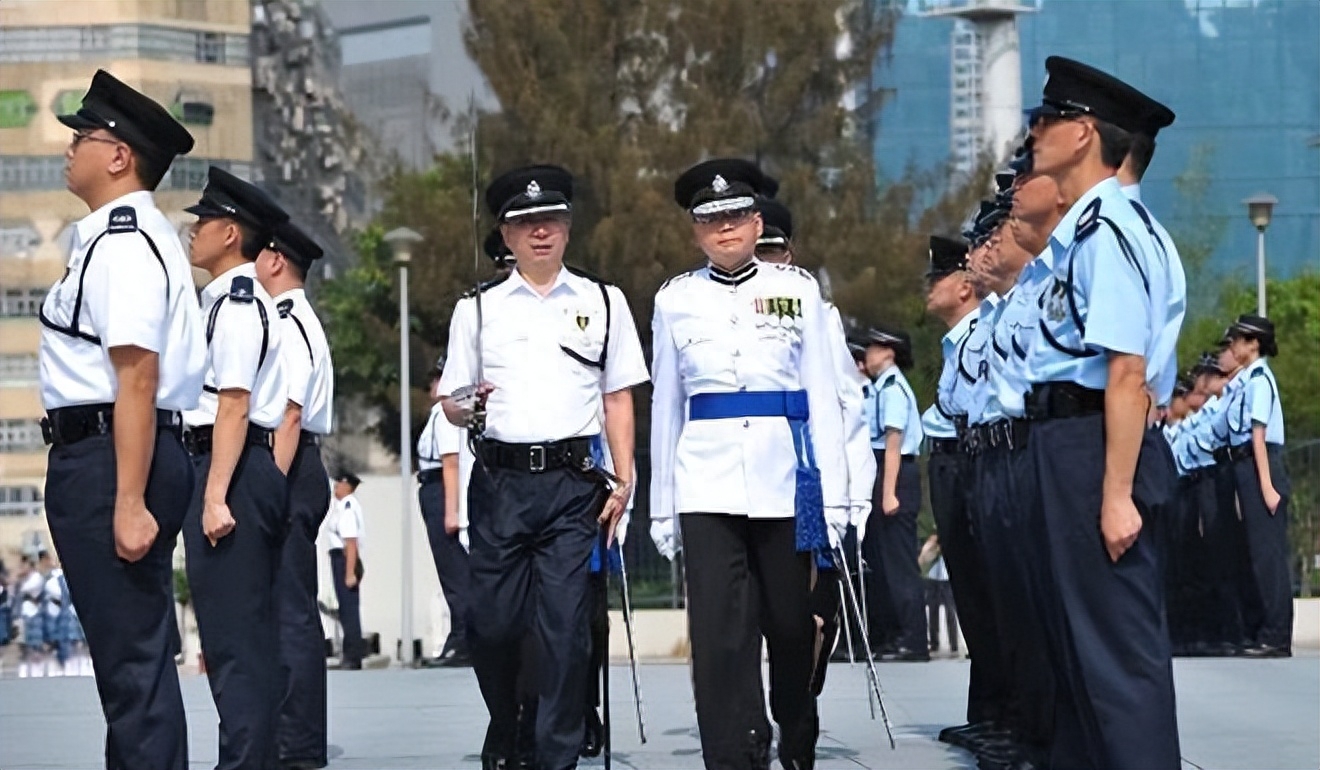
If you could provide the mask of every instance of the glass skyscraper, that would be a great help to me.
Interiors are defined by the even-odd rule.
[[[1177,114],[1177,123],[1159,134],[1157,154],[1143,184],[1143,198],[1175,235],[1219,219],[1222,233],[1211,258],[1211,269],[1254,277],[1255,235],[1241,200],[1262,191],[1280,199],[1267,235],[1270,275],[1276,277],[1320,267],[1320,3],[1315,0],[1034,0],[1035,12],[1019,16],[1024,107],[1038,103],[1047,56],[1058,54],[1078,59],[1110,72],[1168,104]],[[940,0],[906,0],[891,54],[878,64],[876,82],[893,93],[879,115],[875,151],[882,178],[900,178],[909,164],[928,169],[951,159],[951,55],[955,21],[921,16],[919,11],[944,5]],[[1195,156],[1208,178],[1200,207],[1176,190],[1174,179],[1188,171]]]

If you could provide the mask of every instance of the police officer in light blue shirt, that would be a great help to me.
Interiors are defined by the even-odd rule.
[[[1282,460],[1284,435],[1283,416],[1278,384],[1265,359],[1278,354],[1273,323],[1260,315],[1243,315],[1228,329],[1229,351],[1243,368],[1239,376],[1241,384],[1226,405],[1231,457],[1242,521],[1245,528],[1251,568],[1262,612],[1259,624],[1250,624],[1245,630],[1251,645],[1245,654],[1255,657],[1288,657],[1291,653],[1293,609],[1287,533],[1290,482]]]
[[[1069,209],[1051,235],[1054,281],[1045,294],[1038,334],[1027,356],[1029,448],[1035,462],[1045,551],[1053,578],[1035,588],[1049,627],[1088,629],[1088,633],[1050,634],[1056,680],[1062,688],[1050,758],[1059,766],[1179,768],[1180,756],[1168,636],[1164,618],[1161,561],[1151,537],[1140,537],[1145,519],[1173,496],[1176,473],[1159,430],[1146,431],[1151,392],[1169,364],[1160,353],[1159,342],[1175,292],[1167,265],[1114,176],[1130,150],[1131,134],[1140,130],[1156,102],[1122,81],[1084,64],[1057,56],[1045,61],[1049,76],[1031,122],[1033,170],[1054,178]]]
[[[913,365],[911,339],[905,331],[887,328],[872,328],[867,335],[866,374],[872,378],[873,411],[870,432],[878,470],[871,520],[862,542],[863,556],[872,567],[868,598],[872,648],[886,660],[929,661],[926,615],[924,611],[924,589],[917,561],[918,548],[916,521],[921,502],[921,487],[917,460],[923,439],[921,415],[914,393],[901,371]]]

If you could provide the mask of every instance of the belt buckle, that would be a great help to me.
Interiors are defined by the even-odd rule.
[[[539,473],[546,471],[546,451],[544,446],[540,445],[534,445],[529,448],[529,471],[533,473]]]

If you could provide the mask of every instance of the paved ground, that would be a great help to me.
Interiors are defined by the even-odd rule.
[[[1180,660],[1175,663],[1185,768],[1273,770],[1320,768],[1320,658],[1313,653],[1286,661]],[[395,670],[331,673],[332,770],[475,770],[486,718],[471,671]],[[880,723],[869,720],[862,668],[833,667],[822,705],[823,733],[817,767],[823,770],[867,768],[962,770],[976,766],[969,756],[934,741],[939,727],[960,721],[968,669],[965,661],[944,660],[926,664],[886,664],[879,667],[899,747],[891,751]],[[92,680],[70,679],[0,679],[0,770],[95,770],[102,753],[102,727]],[[613,668],[615,767],[643,770],[694,770],[701,767],[687,666],[654,664],[641,669],[649,741],[641,746],[636,732],[627,668]],[[204,678],[187,675],[183,684],[191,730],[192,768],[213,768],[216,754],[215,717]],[[599,759],[582,767],[600,767]]]

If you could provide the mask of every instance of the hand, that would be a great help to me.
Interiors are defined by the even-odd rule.
[[[236,526],[236,522],[232,515],[228,505],[223,502],[205,502],[203,511],[202,524],[204,533],[213,547],[223,538],[231,533]]]
[[[145,506],[145,501],[140,498],[131,501],[117,499],[113,519],[113,528],[117,556],[129,562],[137,562],[145,556],[157,538],[159,527],[155,519]]]
[[[606,548],[612,546],[614,540],[616,528],[625,510],[631,495],[632,487],[632,482],[628,481],[618,485],[611,493],[605,504],[601,514],[598,518],[598,522],[607,529]]]
[[[358,580],[354,572],[350,571],[345,574],[345,584],[347,588],[351,590],[357,587],[358,583]]]
[[[650,534],[657,549],[661,555],[669,561],[673,561],[678,550],[678,545],[674,530],[674,523],[672,519],[659,519],[651,521]]]
[[[446,512],[443,524],[446,535],[452,537],[458,534],[460,527],[458,512],[456,510],[452,512]]]
[[[1265,504],[1270,514],[1274,515],[1277,511],[1282,499],[1280,495],[1272,485],[1262,490]]]
[[[442,408],[446,418],[451,424],[461,427],[466,427],[471,424],[473,416],[477,411],[484,410],[487,399],[490,393],[496,389],[494,385],[488,382],[482,382],[475,385],[461,387],[441,400]]]
[[[896,494],[886,492],[883,496],[882,501],[882,511],[885,516],[894,516],[899,510],[900,504]]]
[[[1106,548],[1112,561],[1116,563],[1135,542],[1142,527],[1142,520],[1130,494],[1119,496],[1105,496],[1102,502],[1101,517],[1101,529]]]
[[[840,548],[850,522],[850,508],[845,506],[832,507],[827,505],[824,512],[827,528],[827,533],[830,547],[832,551]]]

